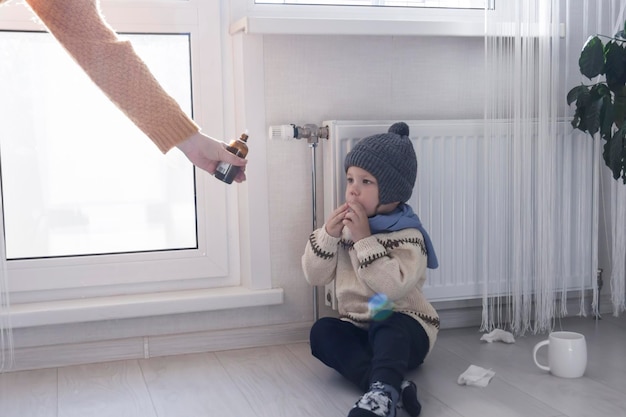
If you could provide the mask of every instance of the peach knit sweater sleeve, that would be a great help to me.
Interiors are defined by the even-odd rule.
[[[162,152],[166,152],[198,131],[199,127],[182,110],[175,100],[165,91],[154,77],[146,65],[135,52],[130,42],[120,39],[110,26],[105,22],[100,12],[97,0],[25,0],[52,34],[82,68],[99,88],[155,143]]]

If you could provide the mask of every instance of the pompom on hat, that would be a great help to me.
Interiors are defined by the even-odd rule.
[[[417,160],[414,148],[409,137],[409,126],[403,122],[397,122],[390,127],[387,133],[369,136],[360,140],[346,156],[344,165],[346,172],[352,165],[367,171],[376,178],[379,188],[379,204],[385,204],[395,202],[406,202],[410,198],[415,184],[417,173]]]

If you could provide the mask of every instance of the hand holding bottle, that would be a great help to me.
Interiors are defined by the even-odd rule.
[[[222,160],[217,166],[214,173],[214,177],[228,184],[232,183],[232,181],[240,175],[241,169],[239,166],[229,163],[228,161]],[[248,147],[247,145],[248,135],[244,132],[239,139],[232,140],[226,148],[227,151],[241,158],[246,158],[248,151]]]
[[[220,161],[240,168],[233,178],[235,182],[240,183],[246,180],[245,171],[245,166],[248,162],[244,158],[237,156],[228,150],[228,146],[224,143],[210,137],[200,132],[198,132],[179,144],[177,146],[195,166],[206,171],[211,174],[215,174]]]

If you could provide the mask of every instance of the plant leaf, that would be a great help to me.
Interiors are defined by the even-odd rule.
[[[600,117],[601,121],[600,132],[603,139],[608,140],[611,136],[613,129],[612,130],[614,119],[614,106],[610,96],[603,96],[603,103]]]
[[[619,90],[624,84],[623,75],[624,77],[624,60],[626,57],[626,50],[621,45],[614,41],[609,41],[604,48],[604,70],[609,88],[613,91]]]
[[[614,179],[618,180],[621,176],[626,175],[624,143],[624,134],[626,133],[624,128],[620,128],[604,145],[603,158],[606,164],[612,172]]]
[[[597,83],[588,91],[581,91],[578,95],[578,99],[576,103],[578,112],[576,113],[580,118],[579,129],[588,131],[589,134],[593,136],[599,131],[604,122],[603,116],[606,116],[603,112],[604,98],[608,96],[610,99],[610,92],[604,83]]]
[[[603,44],[598,36],[593,36],[588,39],[584,46],[579,59],[579,64],[580,72],[585,76],[590,79],[604,73],[604,61]]]
[[[614,97],[614,122],[617,127],[621,128],[623,123],[626,118],[626,88],[622,87],[621,91],[617,91]]]
[[[578,129],[584,132],[586,132],[586,129],[582,126],[581,125],[581,118],[579,114],[578,116],[578,110],[577,110],[571,122],[571,124],[573,128]]]
[[[585,124],[589,132],[592,136],[600,130],[601,120],[602,98],[593,100],[587,108],[585,112]]]
[[[579,92],[576,102],[576,108],[573,120],[572,121],[572,126],[584,132],[588,131],[586,123],[587,120],[586,115],[587,110],[591,102],[591,93],[586,89]]]
[[[570,105],[577,100],[580,94],[588,92],[589,90],[587,86],[580,84],[582,85],[574,87],[568,92],[567,97],[567,104]]]

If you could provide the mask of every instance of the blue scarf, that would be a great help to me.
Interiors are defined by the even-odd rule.
[[[436,269],[438,266],[438,262],[432,242],[428,234],[424,228],[418,216],[413,211],[411,207],[407,204],[402,203],[392,212],[384,214],[379,214],[369,218],[369,223],[372,234],[397,231],[409,228],[413,228],[417,229],[422,233],[427,252],[427,267],[430,269]]]

